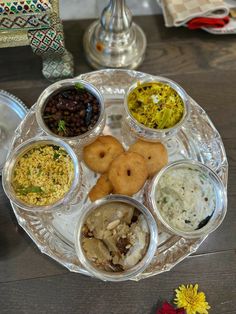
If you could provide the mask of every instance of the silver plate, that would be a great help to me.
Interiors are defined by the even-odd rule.
[[[46,214],[29,213],[22,210],[13,204],[12,206],[19,223],[37,245],[41,252],[46,254],[67,268],[71,271],[86,274],[88,275],[87,271],[82,267],[76,255],[74,245],[74,231],[76,219],[79,209],[89,203],[88,199],[85,196],[90,188],[94,183],[96,179],[95,175],[82,164],[83,172],[83,182],[82,187],[84,195],[83,201],[75,206],[71,206],[72,213]],[[170,139],[165,142],[169,155],[170,161],[186,158],[188,158],[200,161],[212,168],[223,180],[225,187],[227,187],[228,169],[228,164],[223,144],[220,136],[218,132],[203,109],[193,100],[191,100],[191,113],[190,117],[186,122],[176,137]],[[122,108],[125,90],[128,86],[136,80],[150,76],[147,74],[135,71],[117,70],[108,70],[110,69],[83,74],[79,77],[88,81],[95,85],[104,95],[107,117],[107,123],[103,133],[108,134],[112,134],[121,140],[121,132],[120,125],[122,114]],[[160,242],[154,258],[151,264],[145,272],[137,276],[134,280],[139,280],[169,270],[190,254],[195,252],[204,239],[187,239],[172,235],[162,231],[159,234]],[[37,135],[44,135],[38,126],[35,117],[35,105],[30,111],[16,132],[13,145],[15,147],[27,139]],[[144,194],[140,194],[136,197],[142,201]]]
[[[10,144],[15,133],[16,129],[25,116],[28,110],[22,101],[13,95],[3,90],[0,90],[0,175],[6,159],[9,150]]]

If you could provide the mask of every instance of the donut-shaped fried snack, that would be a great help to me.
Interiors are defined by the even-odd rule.
[[[138,192],[143,186],[148,176],[147,165],[145,159],[140,155],[134,152],[125,152],[114,159],[110,166],[108,173],[108,177],[114,188],[114,193],[128,195],[130,196]]]
[[[161,143],[145,142],[147,141],[138,140],[137,142],[130,146],[129,151],[131,152],[135,152],[143,156],[147,162],[147,166],[149,177],[153,176],[162,168],[168,163],[168,154],[166,149],[164,145]]]
[[[84,161],[89,168],[95,172],[102,173],[103,173],[107,172],[110,165],[113,160],[122,153],[124,152],[124,149],[122,145],[117,139],[112,136],[107,135],[109,136],[102,136],[98,137],[96,141],[89,145],[85,147],[83,153]]]

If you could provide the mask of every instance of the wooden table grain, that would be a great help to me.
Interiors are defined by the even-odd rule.
[[[35,245],[17,224],[8,200],[0,185],[0,313],[10,314],[37,313],[123,314],[154,314],[161,300],[172,300],[175,288],[182,284],[197,283],[205,293],[212,308],[210,313],[219,314],[236,314],[236,172],[236,41],[233,35],[215,36],[202,31],[190,31],[184,28],[165,29],[162,16],[149,16],[147,17],[136,17],[135,21],[142,27],[147,36],[147,53],[143,63],[138,70],[152,74],[167,76],[176,81],[206,110],[222,137],[225,146],[229,164],[228,199],[228,212],[223,224],[212,234],[207,239],[193,255],[187,258],[170,271],[139,282],[107,283],[77,274],[71,273],[48,257],[40,253]],[[41,76],[41,60],[31,53],[30,47],[0,49],[0,89],[4,89],[18,96],[30,107],[36,100],[40,93],[50,83]],[[67,48],[74,54],[76,75],[93,70],[86,63],[82,47],[82,35],[92,20],[64,22]]]

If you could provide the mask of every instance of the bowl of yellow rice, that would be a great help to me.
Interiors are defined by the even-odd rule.
[[[129,86],[126,92],[124,105],[125,109],[125,113],[123,121],[127,124],[131,130],[136,136],[148,141],[158,141],[167,137],[173,136],[181,127],[186,120],[189,114],[189,98],[184,89],[175,82],[167,78],[155,76],[153,76],[136,82]]]
[[[9,156],[4,167],[2,177],[4,191],[12,202],[24,210],[33,211],[49,211],[58,210],[62,207],[67,205],[77,197],[81,183],[81,170],[78,159],[73,149],[67,143],[62,140],[47,136],[43,136],[27,140],[16,148]]]

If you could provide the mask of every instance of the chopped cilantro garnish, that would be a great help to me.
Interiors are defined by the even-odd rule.
[[[75,85],[74,85],[77,90],[85,89],[84,88],[84,86],[80,83],[75,83]]]
[[[59,158],[60,156],[60,154],[56,153],[54,153],[53,158],[55,160]]]
[[[59,133],[60,131],[64,133],[66,133],[66,125],[64,124],[66,124],[64,120],[59,120],[58,125],[58,129]]]

